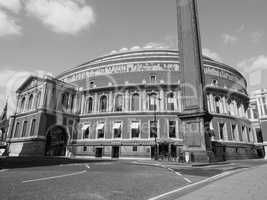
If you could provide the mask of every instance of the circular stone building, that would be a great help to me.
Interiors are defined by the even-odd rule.
[[[49,77],[40,78],[36,77],[31,77],[25,81],[17,91],[18,95],[18,100],[16,113],[11,118],[8,137],[10,155],[31,155],[72,156],[122,158],[142,158],[147,159],[154,158],[156,154],[162,159],[177,159],[182,160],[184,156],[184,139],[187,133],[182,128],[180,119],[181,111],[181,100],[185,97],[181,96],[181,74],[179,64],[179,54],[177,50],[149,49],[121,52],[99,57],[62,73],[55,78]],[[203,56],[203,64],[205,76],[206,91],[209,113],[213,116],[210,126],[213,133],[211,138],[213,155],[214,160],[221,160],[237,158],[249,158],[257,156],[256,146],[257,140],[255,134],[247,117],[247,111],[249,100],[246,89],[247,85],[245,78],[236,69]],[[197,146],[200,141],[197,137],[192,139]]]

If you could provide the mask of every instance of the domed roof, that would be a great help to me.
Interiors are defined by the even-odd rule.
[[[56,77],[59,79],[70,74],[74,73],[88,69],[93,68],[100,66],[112,64],[132,62],[137,61],[141,62],[142,61],[170,61],[179,63],[179,51],[176,49],[148,49],[133,48],[125,50],[117,51],[112,51],[110,54],[104,55],[88,61],[82,64],[70,69],[63,72]],[[232,67],[220,62],[214,60],[208,57],[203,55],[203,62],[204,66],[211,66],[219,68],[228,70],[244,79],[245,79],[243,75],[238,71]]]

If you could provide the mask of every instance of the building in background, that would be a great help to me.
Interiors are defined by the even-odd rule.
[[[181,112],[181,100],[186,97],[181,96],[181,74],[177,50],[151,49],[140,49],[131,51],[119,52],[96,58],[62,73],[56,77],[30,77],[17,89],[17,108],[15,114],[11,116],[10,125],[8,135],[9,150],[11,156],[31,156],[35,155],[88,157],[129,158],[138,158],[149,159],[154,158],[157,153],[161,159],[182,159],[185,137],[190,137],[196,146],[202,142],[197,135],[189,135],[183,130],[180,118]],[[206,95],[209,112],[213,117],[210,126],[214,133],[212,140],[213,159],[216,161],[229,159],[252,158],[258,157],[257,151],[260,147],[256,145],[260,139],[252,127],[247,117],[247,111],[249,104],[246,80],[237,70],[227,65],[215,61],[207,57],[203,57],[206,87]]]
[[[6,138],[9,124],[9,121],[7,117],[7,102],[6,105],[5,105],[3,110],[0,116],[0,155],[4,155],[3,154],[5,151],[7,146],[6,142]]]
[[[264,145],[267,141],[267,94],[267,89],[258,89],[260,90],[256,90],[251,93],[249,109],[248,110],[248,117],[250,120],[252,124],[252,128],[255,130],[258,142]],[[267,153],[267,149],[265,149],[265,153],[266,151]],[[267,155],[266,153],[264,154]]]

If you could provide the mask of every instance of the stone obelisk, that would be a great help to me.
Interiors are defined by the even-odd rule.
[[[186,157],[189,157],[191,161],[195,162],[202,161],[206,162],[210,160],[209,155],[210,142],[206,135],[206,129],[209,125],[210,117],[207,110],[207,105],[205,91],[204,87],[205,85],[204,70],[203,72],[202,57],[201,42],[198,18],[197,4],[197,0],[177,0],[177,11],[178,33],[178,43],[180,64],[182,76],[181,86],[182,90],[182,114],[178,116],[182,122],[182,127],[184,139],[184,145],[183,149],[186,154]]]

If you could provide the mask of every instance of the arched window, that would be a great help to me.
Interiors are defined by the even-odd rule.
[[[148,95],[148,107],[150,111],[153,111],[157,109],[157,97],[156,93],[152,93]]]
[[[83,135],[83,139],[85,139],[89,138],[89,127],[88,127],[84,130]]]
[[[87,113],[91,113],[93,109],[93,98],[91,97],[89,97],[87,101]]]
[[[25,137],[26,136],[27,126],[27,121],[24,121],[22,131],[22,135],[20,136]]]
[[[115,101],[115,111],[122,111],[123,104],[123,100],[122,95],[120,95],[120,94],[116,96]]]
[[[33,99],[33,95],[31,94],[28,101],[27,110],[31,110],[32,109]]]
[[[21,101],[20,108],[20,112],[23,112],[24,111],[25,103],[25,97],[23,97]]]
[[[131,110],[134,111],[138,111],[139,109],[139,94],[136,93],[132,95]]]
[[[33,136],[35,131],[36,121],[36,119],[33,119],[31,124],[30,135],[31,136]]]
[[[18,121],[16,124],[14,136],[15,138],[20,136],[19,135],[20,124]]]
[[[222,112],[221,107],[221,101],[220,97],[215,97],[215,107],[216,113],[221,113]]]
[[[213,81],[212,79],[212,85],[218,85],[218,81],[214,79]]]
[[[173,111],[175,108],[175,101],[174,94],[173,93],[169,93],[167,96],[167,110]]]
[[[69,108],[68,107],[68,94],[67,93],[63,93],[62,95],[61,104],[62,102],[62,107],[65,109]]]
[[[100,101],[100,112],[106,112],[107,110],[107,98],[104,94],[104,96],[101,96]]]
[[[69,107],[71,112],[72,112],[74,104],[74,100],[75,96],[73,93],[72,96],[71,94],[68,102],[68,107]]]
[[[36,96],[35,106],[38,107],[40,106],[41,92],[38,92]]]

